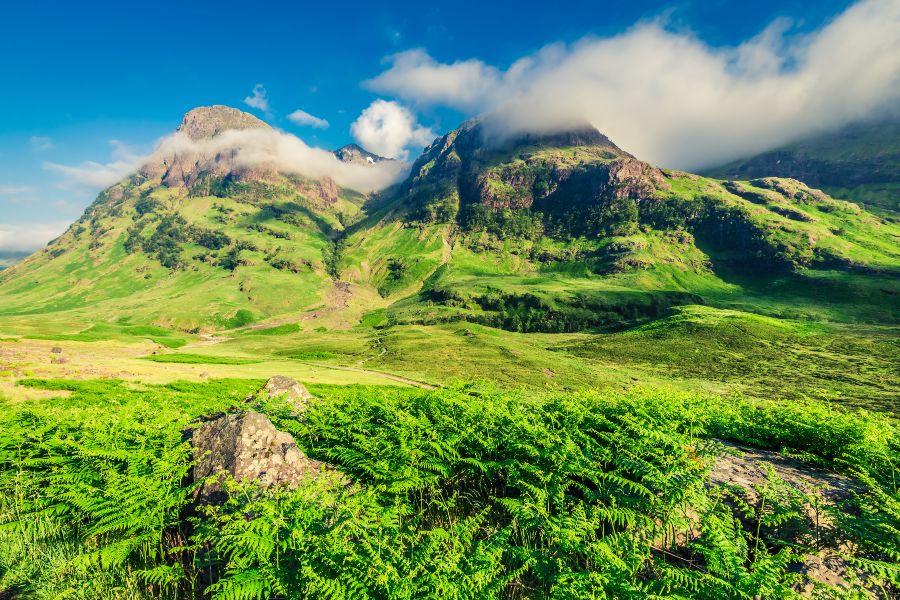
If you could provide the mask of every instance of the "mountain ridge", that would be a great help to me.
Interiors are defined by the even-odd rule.
[[[833,131],[824,133],[772,150],[703,171],[703,173],[715,177],[733,179],[752,179],[762,177],[787,177],[801,180],[813,187],[820,188],[834,196],[862,203],[871,208],[890,211],[895,218],[900,212],[900,117],[883,120],[858,122]]]
[[[320,314],[321,308],[349,327],[370,311],[383,311],[388,323],[428,323],[437,320],[473,321],[517,331],[581,331],[660,316],[673,306],[704,303],[731,306],[740,299],[735,277],[759,280],[754,286],[787,282],[823,318],[887,318],[885,296],[897,287],[896,227],[792,179],[761,178],[752,181],[721,181],[658,168],[633,157],[595,129],[529,135],[498,142],[483,135],[483,124],[473,121],[437,139],[415,161],[407,180],[372,197],[338,186],[327,177],[312,179],[234,161],[235,152],[211,152],[207,144],[220,138],[253,134],[254,129],[265,130],[257,118],[215,107],[189,112],[179,133],[190,140],[104,192],[57,242],[0,275],[0,306],[7,315],[51,314],[88,324],[103,318],[106,310],[123,318],[192,332],[213,331],[285,317]],[[844,289],[837,304],[823,304],[802,288],[832,277],[862,277],[851,294]],[[234,121],[250,134],[226,126]]]

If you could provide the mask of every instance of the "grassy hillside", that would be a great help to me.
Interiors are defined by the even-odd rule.
[[[322,304],[325,291],[330,287],[328,259],[334,235],[343,228],[342,221],[354,218],[365,198],[348,191],[327,203],[300,193],[294,180],[246,183],[215,180],[187,190],[160,186],[158,181],[134,177],[106,191],[66,233],[47,248],[3,275],[0,309],[5,317],[40,315],[51,319],[55,315],[69,324],[64,331],[102,321],[107,323],[153,325],[184,331],[239,326],[274,315],[311,309]]]
[[[834,197],[850,200],[895,218],[900,208],[900,120],[893,120],[856,124],[753,157],[741,160],[710,170],[709,175],[721,178],[749,179],[761,177],[787,177],[801,180],[811,186],[821,188]]]
[[[850,203],[834,199],[795,180],[771,178],[724,182],[684,173],[659,171],[624,154],[613,146],[555,147],[554,143],[572,144],[568,138],[499,149],[477,147],[477,128],[468,127],[437,141],[415,165],[411,178],[394,196],[345,235],[339,266],[342,277],[362,285],[369,285],[394,302],[379,315],[389,324],[429,324],[465,320],[518,331],[562,332],[621,326],[661,316],[672,306],[703,303],[772,315],[846,322],[895,322],[894,296],[898,291],[900,228]]]

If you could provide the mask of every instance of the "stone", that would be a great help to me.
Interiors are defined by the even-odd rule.
[[[296,414],[301,414],[305,412],[314,397],[307,389],[306,387],[290,377],[282,376],[273,376],[268,380],[263,389],[263,391],[268,399],[282,398],[291,406]]]
[[[217,474],[227,474],[239,481],[251,481],[263,489],[279,486],[296,487],[302,480],[319,477],[323,472],[333,470],[328,464],[307,457],[296,444],[291,434],[277,429],[265,415],[255,412],[220,414],[208,418],[196,429],[189,433],[195,463],[192,474],[194,482],[205,481],[196,494],[201,502],[215,503],[221,501],[223,476],[207,479]]]

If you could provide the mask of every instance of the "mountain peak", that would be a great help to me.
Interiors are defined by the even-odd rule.
[[[338,149],[333,152],[336,158],[346,163],[361,164],[372,164],[390,159],[371,153],[355,143],[350,143]]]
[[[235,129],[262,128],[269,128],[270,126],[255,116],[237,109],[222,105],[214,105],[195,108],[186,113],[177,131],[182,132],[191,139],[196,140],[211,138],[226,130]]]

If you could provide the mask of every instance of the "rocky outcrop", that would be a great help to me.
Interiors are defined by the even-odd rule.
[[[323,472],[332,470],[327,464],[307,457],[297,446],[291,434],[278,430],[266,416],[257,412],[242,412],[230,414],[220,414],[208,419],[190,434],[194,464],[192,475],[195,482],[203,482],[197,493],[200,502],[216,502],[221,499],[223,481],[228,475],[239,481],[251,481],[264,489],[279,486],[294,487],[305,479],[319,477]],[[289,387],[283,394],[293,390]]]
[[[332,152],[338,160],[347,163],[365,165],[372,165],[387,160],[393,160],[375,154],[368,151],[356,144],[348,144]]]
[[[858,576],[854,571],[848,558],[848,549],[835,547],[830,541],[830,529],[835,526],[827,512],[818,507],[839,505],[861,489],[861,484],[841,474],[787,457],[776,452],[721,442],[724,450],[718,457],[710,475],[709,485],[714,486],[726,486],[735,492],[752,510],[761,510],[761,490],[772,484],[771,474],[785,485],[805,495],[802,511],[811,528],[821,529],[821,547],[818,553],[805,555],[794,569],[803,576],[796,588],[805,594],[811,594],[818,583],[849,589],[848,581]],[[746,518],[746,511],[735,506],[735,515],[739,518]]]
[[[846,476],[787,457],[776,452],[732,444],[725,442],[720,442],[725,450],[717,457],[715,466],[711,472],[710,483],[717,486],[728,485],[739,487],[750,504],[756,503],[759,499],[757,487],[766,485],[769,480],[769,469],[781,480],[807,493],[820,493],[825,501],[834,504],[850,497],[857,484]]]
[[[211,138],[227,130],[254,128],[270,128],[267,124],[251,114],[224,105],[215,105],[206,107],[198,107],[185,114],[181,123],[176,131],[184,134],[192,140],[198,140]]]
[[[305,412],[314,397],[307,389],[304,385],[289,377],[279,375],[269,379],[261,391],[269,400],[280,399],[288,403],[296,414],[301,414]]]
[[[335,204],[339,200],[340,189],[334,181],[328,177],[324,177],[318,180],[309,180],[294,178],[290,180],[293,186],[297,191],[308,199],[314,202],[319,207],[326,208]]]
[[[608,167],[608,178],[607,187],[612,197],[619,198],[650,198],[658,189],[668,189],[670,186],[661,170],[647,163],[634,158],[625,158],[612,161]]]
[[[160,178],[167,187],[191,187],[204,178],[217,178],[229,176],[242,181],[255,181],[274,180],[278,174],[276,168],[263,165],[249,166],[237,163],[238,147],[218,144],[215,140],[227,131],[255,129],[270,130],[270,126],[253,115],[230,107],[218,105],[193,109],[185,115],[174,136],[162,145],[157,153],[138,171],[141,176],[149,178]]]

